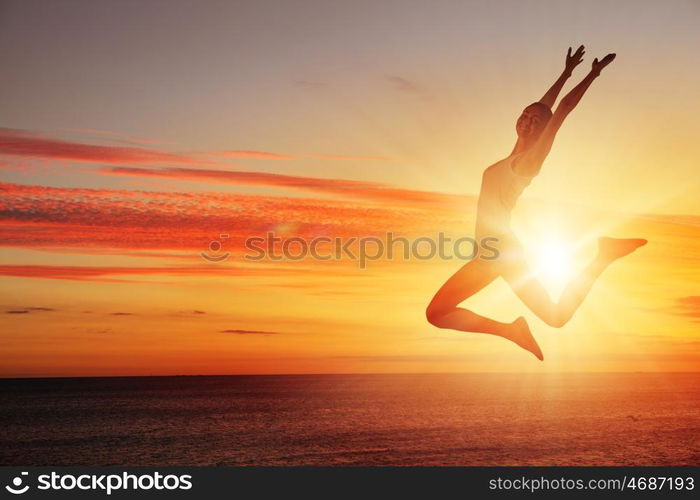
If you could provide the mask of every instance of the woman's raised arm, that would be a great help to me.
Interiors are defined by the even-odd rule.
[[[580,101],[590,85],[600,74],[601,70],[615,59],[616,55],[612,53],[607,55],[600,61],[596,58],[592,64],[592,68],[586,77],[563,98],[534,145],[524,153],[521,157],[516,159],[513,167],[515,172],[520,175],[531,176],[537,175],[544,161],[551,149],[555,136],[564,120]]]
[[[566,81],[570,78],[576,66],[582,62],[585,49],[582,44],[572,55],[572,48],[569,47],[566,57],[564,70],[560,76],[539,101],[547,106],[551,109],[553,108],[557,98]]]

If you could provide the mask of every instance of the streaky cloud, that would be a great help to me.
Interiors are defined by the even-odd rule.
[[[281,332],[271,331],[254,330],[236,329],[229,329],[223,330],[219,333],[239,335],[278,335],[282,334]]]

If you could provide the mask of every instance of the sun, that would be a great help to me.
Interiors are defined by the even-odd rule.
[[[533,246],[531,253],[533,257],[533,271],[536,277],[541,280],[544,284],[558,292],[562,289],[571,278],[573,273],[572,264],[572,256],[573,250],[572,245],[563,240],[555,238],[548,238]]]

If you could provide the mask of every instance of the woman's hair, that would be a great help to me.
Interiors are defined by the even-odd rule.
[[[529,105],[528,107],[536,106],[537,107],[544,113],[548,120],[552,115],[552,111],[550,107],[545,104],[541,102],[537,101]]]

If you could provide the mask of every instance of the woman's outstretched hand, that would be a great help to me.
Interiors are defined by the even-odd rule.
[[[583,60],[583,56],[585,53],[585,49],[582,44],[575,52],[572,56],[572,49],[573,48],[569,47],[566,57],[565,66],[565,72],[570,75],[571,75],[575,67],[580,64]]]
[[[615,52],[610,54],[606,55],[603,59],[599,61],[598,58],[595,58],[592,64],[591,72],[596,76],[600,75],[602,69],[612,62],[616,56]]]

